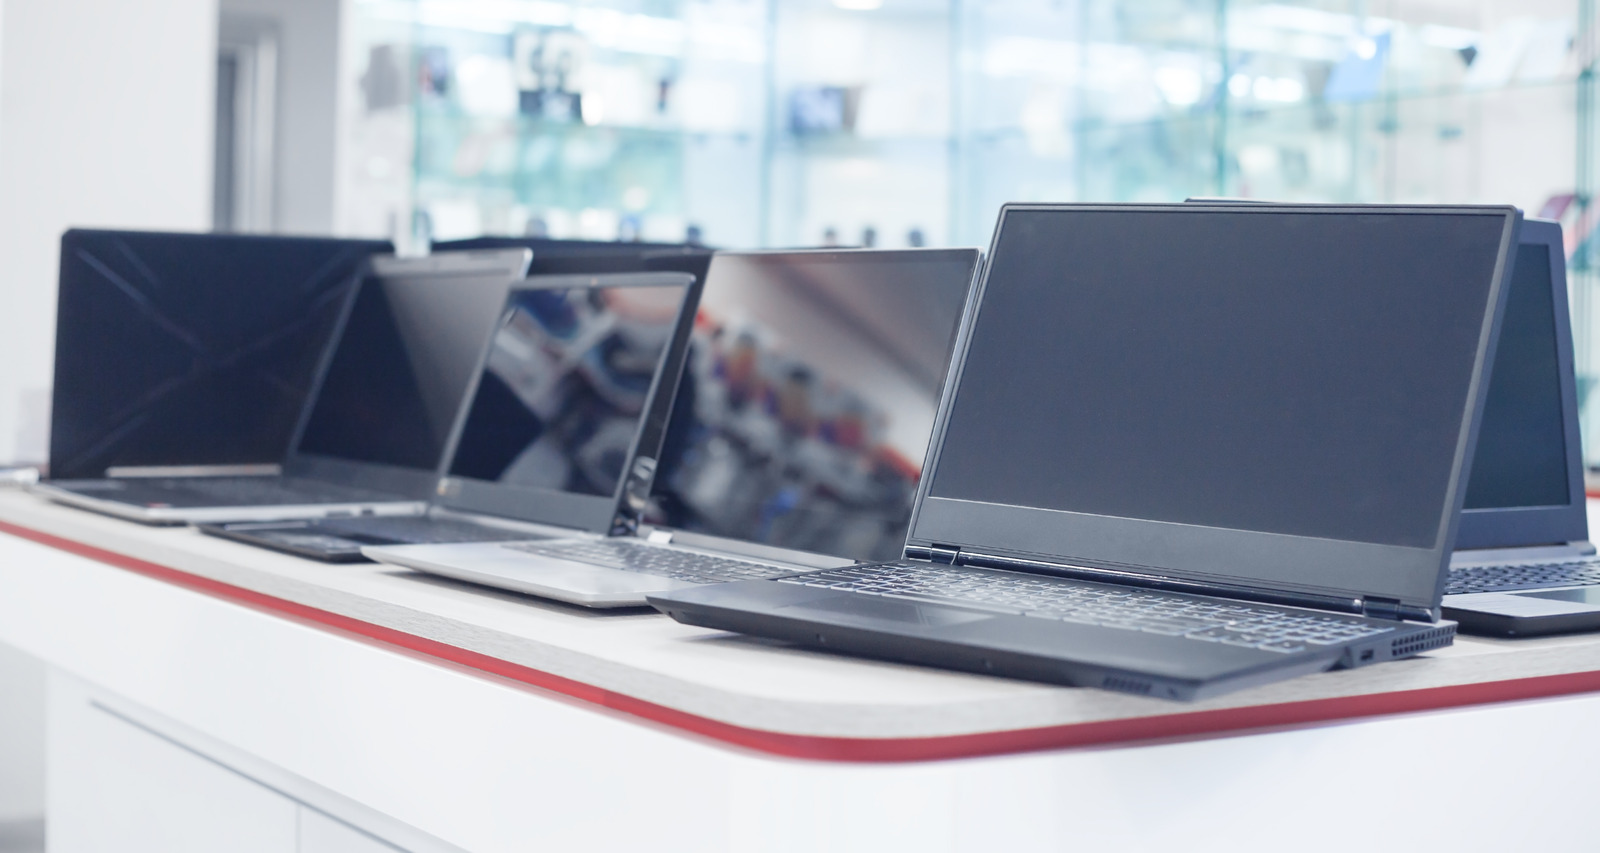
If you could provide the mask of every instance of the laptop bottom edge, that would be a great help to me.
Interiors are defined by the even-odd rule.
[[[806,647],[875,659],[1079,687],[1095,687],[1142,696],[1183,701],[1205,699],[1243,689],[1348,665],[1352,659],[1370,663],[1411,655],[1394,653],[1395,638],[1387,637],[1354,646],[1336,647],[1254,665],[1244,665],[1222,675],[1199,677],[1174,676],[1004,647],[997,643],[975,642],[971,636],[939,637],[936,629],[950,624],[892,630],[881,627],[857,627],[837,621],[787,614],[782,603],[764,607],[742,602],[726,606],[707,601],[707,592],[726,593],[743,584],[727,584],[684,593],[648,596],[651,604],[680,623],[790,642]],[[1418,652],[1449,643],[1453,625],[1419,625],[1408,638],[1439,631],[1444,639],[1436,643],[1418,643]],[[989,618],[989,614],[945,608],[946,613],[968,615],[975,620]],[[1023,619],[998,615],[996,619]]]
[[[1463,632],[1477,635],[1510,638],[1532,637],[1600,630],[1600,605],[1586,605],[1580,598],[1588,589],[1600,593],[1600,587],[1524,591],[1445,596],[1442,610],[1444,617],[1458,622]]]
[[[632,572],[561,560],[532,558],[527,554],[507,549],[504,543],[463,543],[454,545],[422,545],[368,546],[362,552],[370,559],[420,572],[591,608],[648,608],[647,595],[686,587],[690,584],[654,575]]]
[[[351,542],[347,547],[316,547],[296,544],[293,540],[282,537],[265,536],[245,530],[230,529],[226,524],[217,523],[195,524],[196,529],[207,535],[269,550],[328,563],[358,563],[371,562],[360,553],[360,544]]]

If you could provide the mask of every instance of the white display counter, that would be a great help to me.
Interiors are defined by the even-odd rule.
[[[1578,814],[1600,746],[1580,735],[1600,708],[1600,638],[1581,636],[1515,641],[1467,639],[1421,659],[1301,678],[1192,705],[846,658],[679,625],[651,612],[595,613],[374,565],[328,565],[249,548],[184,529],[143,527],[0,492],[0,638],[50,665],[49,822],[51,850],[498,850],[640,848],[657,850],[1120,849],[1345,849],[1354,844],[1577,847],[1590,843]]]

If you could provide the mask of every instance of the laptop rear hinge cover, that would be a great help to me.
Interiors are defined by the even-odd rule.
[[[1399,600],[1368,596],[1362,599],[1362,611],[1364,615],[1379,618],[1397,620],[1406,618],[1406,610]]]
[[[960,548],[934,544],[928,547],[928,558],[931,562],[951,565],[955,564],[960,555]]]

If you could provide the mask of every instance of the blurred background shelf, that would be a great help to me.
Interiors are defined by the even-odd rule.
[[[1142,0],[493,0],[354,0],[351,33],[361,107],[352,121],[350,230],[383,223],[409,243],[490,234],[702,242],[727,247],[819,245],[986,245],[999,205],[1009,201],[1171,201],[1202,194],[1296,201],[1507,203],[1562,219],[1569,232],[1580,374],[1600,376],[1590,329],[1597,323],[1589,232],[1593,230],[1595,0]],[[1600,418],[1584,418],[1592,456],[1600,456]]]

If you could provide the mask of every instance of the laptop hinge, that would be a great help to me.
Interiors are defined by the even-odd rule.
[[[1097,582],[1122,584],[1163,590],[1349,613],[1361,613],[1361,598],[1319,595],[1282,590],[1262,589],[1203,582],[1178,577],[1150,574],[1130,568],[1116,568],[1031,559],[952,548],[959,565],[1050,574]]]
[[[1362,611],[1364,615],[1384,619],[1399,620],[1434,621],[1433,614],[1427,609],[1406,605],[1395,599],[1368,596],[1362,599]]]
[[[907,544],[904,549],[904,558],[910,560],[929,562],[953,565],[960,555],[960,548],[937,544],[932,544],[925,546]]]

